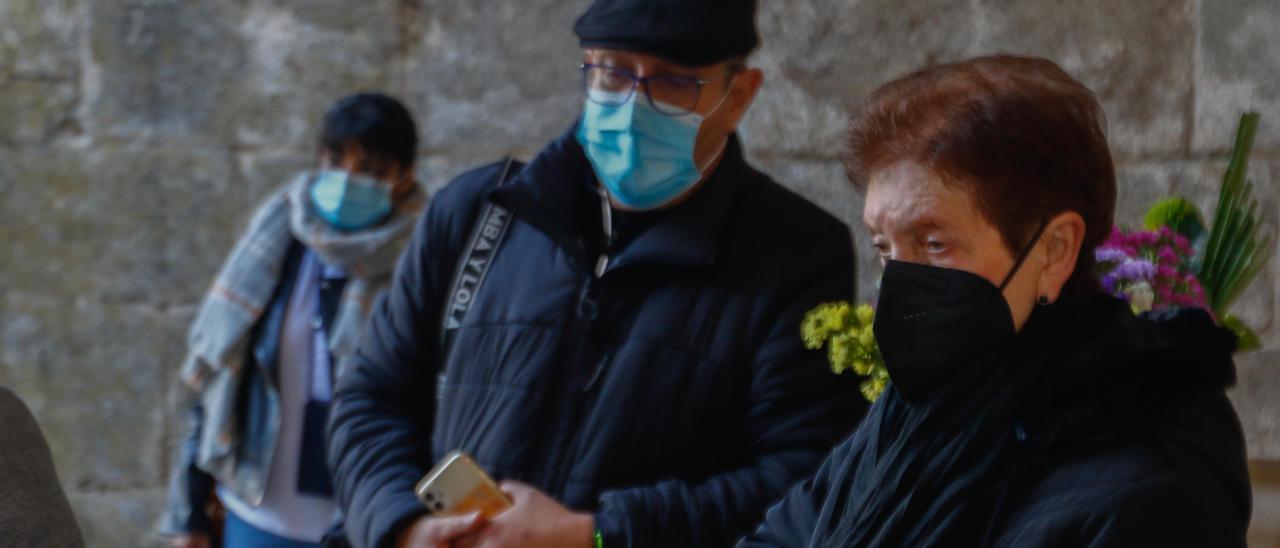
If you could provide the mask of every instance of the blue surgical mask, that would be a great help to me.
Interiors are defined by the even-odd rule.
[[[314,209],[325,222],[334,228],[343,231],[353,231],[369,227],[383,221],[391,212],[391,185],[368,176],[335,169],[325,169],[318,172],[312,181],[309,193]]]
[[[577,135],[598,178],[616,202],[628,208],[639,210],[657,209],[670,203],[688,191],[703,176],[702,169],[694,162],[694,147],[700,126],[705,117],[696,113],[670,117],[654,109],[638,92],[629,99],[619,106],[605,106],[589,99],[585,101],[584,113]]]

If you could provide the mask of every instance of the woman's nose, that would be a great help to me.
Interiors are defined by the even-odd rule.
[[[885,256],[885,260],[892,260],[900,262],[906,262],[921,263],[925,261],[919,254],[904,246],[895,246],[890,248],[889,253]]]

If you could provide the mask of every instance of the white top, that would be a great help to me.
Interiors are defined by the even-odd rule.
[[[328,402],[332,393],[327,337],[319,320],[318,285],[322,271],[328,278],[333,276],[311,251],[307,250],[303,257],[283,322],[278,360],[281,426],[267,477],[266,489],[261,506],[255,507],[219,485],[217,495],[227,509],[252,526],[278,536],[305,542],[320,542],[325,532],[336,522],[338,507],[334,500],[297,492],[298,463],[300,458],[305,407],[309,398]],[[310,374],[314,367],[316,375]]]

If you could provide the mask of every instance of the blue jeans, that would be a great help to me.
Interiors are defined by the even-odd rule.
[[[319,548],[319,544],[293,540],[275,535],[257,528],[237,517],[234,512],[227,512],[224,533],[224,540],[223,544],[225,548]]]

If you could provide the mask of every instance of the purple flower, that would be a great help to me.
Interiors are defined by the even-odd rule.
[[[1114,273],[1107,273],[1102,277],[1101,282],[1103,288],[1107,293],[1115,295],[1117,294],[1116,287],[1117,279]]]
[[[1101,247],[1118,247],[1126,244],[1126,240],[1125,235],[1119,228],[1113,227],[1112,231]]]
[[[1141,281],[1149,280],[1155,277],[1156,273],[1156,266],[1149,261],[1140,259],[1134,259],[1120,264],[1115,268],[1114,273],[1120,280]]]
[[[1130,255],[1125,252],[1125,250],[1115,247],[1100,247],[1095,250],[1095,258],[1097,262],[1102,263],[1112,262],[1119,263],[1123,262],[1129,259]]]
[[[1192,251],[1188,238],[1180,234],[1176,234],[1174,238],[1174,245],[1182,255],[1190,255]]]

